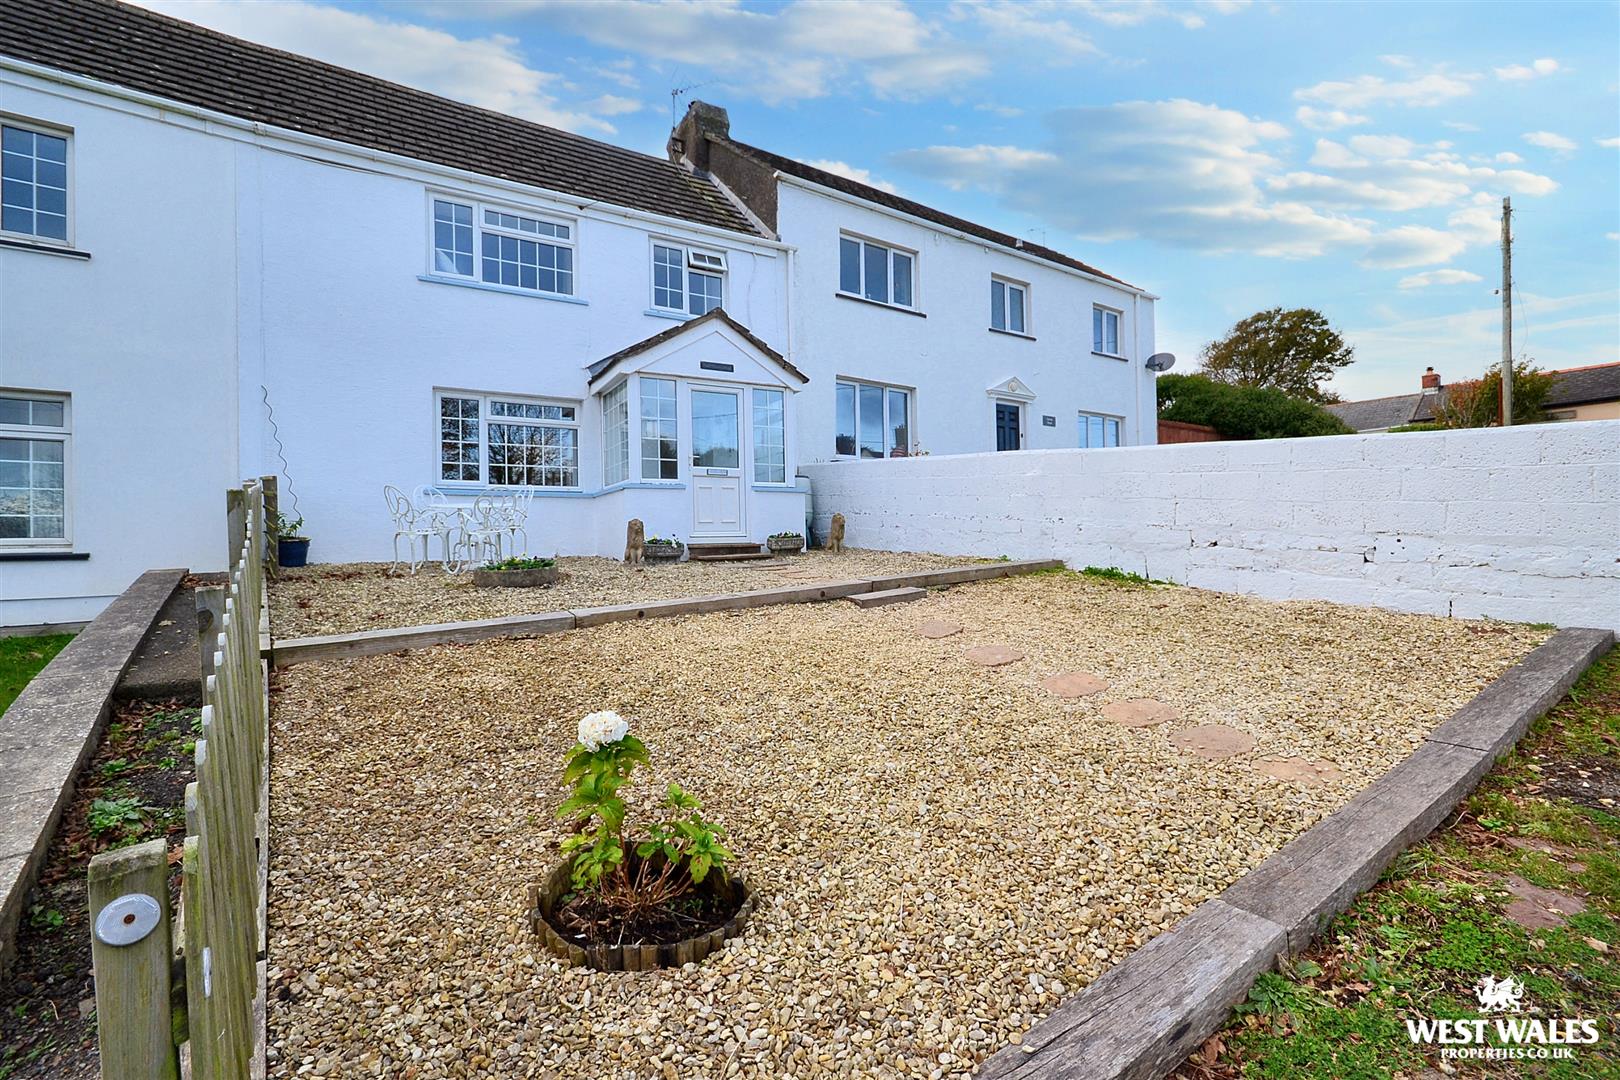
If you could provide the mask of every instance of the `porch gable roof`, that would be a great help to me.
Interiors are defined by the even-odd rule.
[[[719,323],[733,331],[768,361],[790,377],[807,384],[808,377],[777,351],[742,324],[730,316],[719,306],[704,315],[688,320],[624,348],[588,366],[588,384],[593,386],[626,362],[686,335],[709,323]]]

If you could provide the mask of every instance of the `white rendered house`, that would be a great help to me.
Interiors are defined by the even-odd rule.
[[[620,555],[627,518],[691,542],[751,541],[804,526],[811,496],[798,464],[838,457],[1152,441],[1152,297],[1065,257],[728,140],[721,111],[694,105],[664,160],[422,93],[106,0],[16,0],[0,9],[0,127],[6,143],[0,219],[0,627],[85,621],[147,567],[177,564],[204,571],[224,566],[223,489],[244,475],[281,475],[282,507],[306,518],[315,561],[386,560],[392,544],[381,488],[435,485],[457,502],[520,489],[534,492],[528,535],[536,553]]]

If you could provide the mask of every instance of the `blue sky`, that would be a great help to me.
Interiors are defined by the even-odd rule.
[[[1357,349],[1357,360],[1333,385],[1349,398],[1413,391],[1430,363],[1450,380],[1477,374],[1499,356],[1499,201],[1514,198],[1517,351],[1549,369],[1620,359],[1620,4],[1467,4],[953,2],[648,3],[637,0],[352,3],[145,0],[155,8],[256,40],[660,155],[668,131],[674,87],[729,108],[734,136],[1061,249],[1159,294],[1159,344],[1191,367],[1201,346],[1247,313],[1273,305],[1319,307]]]

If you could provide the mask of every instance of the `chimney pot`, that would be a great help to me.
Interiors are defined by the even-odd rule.
[[[1422,377],[1421,385],[1423,390],[1432,390],[1439,389],[1441,385],[1441,377],[1432,366],[1427,368]]]

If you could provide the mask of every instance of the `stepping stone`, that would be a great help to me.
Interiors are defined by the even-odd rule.
[[[1255,744],[1251,736],[1234,728],[1218,724],[1197,726],[1176,732],[1171,738],[1173,744],[1202,758],[1213,760],[1221,760],[1251,751]]]
[[[1109,681],[1090,674],[1077,672],[1069,672],[1056,675],[1043,680],[1040,684],[1047,691],[1059,697],[1074,698],[1093,695],[1109,687]]]
[[[1153,699],[1141,698],[1109,703],[1102,707],[1102,714],[1107,719],[1124,726],[1136,728],[1152,726],[1179,718],[1179,711],[1172,706]]]
[[[1003,666],[1024,658],[1025,653],[1009,646],[999,644],[972,648],[965,651],[964,655],[971,661],[982,666],[990,667]]]
[[[1255,763],[1254,768],[1262,774],[1303,787],[1313,787],[1340,779],[1344,775],[1333,763],[1326,761],[1314,761],[1299,757],[1276,759],[1264,759]]]
[[[918,627],[917,633],[924,638],[937,639],[959,634],[964,628],[959,624],[937,619],[928,619]]]
[[[1515,898],[1505,909],[1504,913],[1515,922],[1529,930],[1551,929],[1563,926],[1568,916],[1580,914],[1586,909],[1585,903],[1577,897],[1533,885],[1518,876],[1508,876],[1503,879],[1503,888]]]
[[[920,600],[927,595],[926,590],[916,587],[904,587],[848,596],[847,599],[860,608],[867,609]]]

